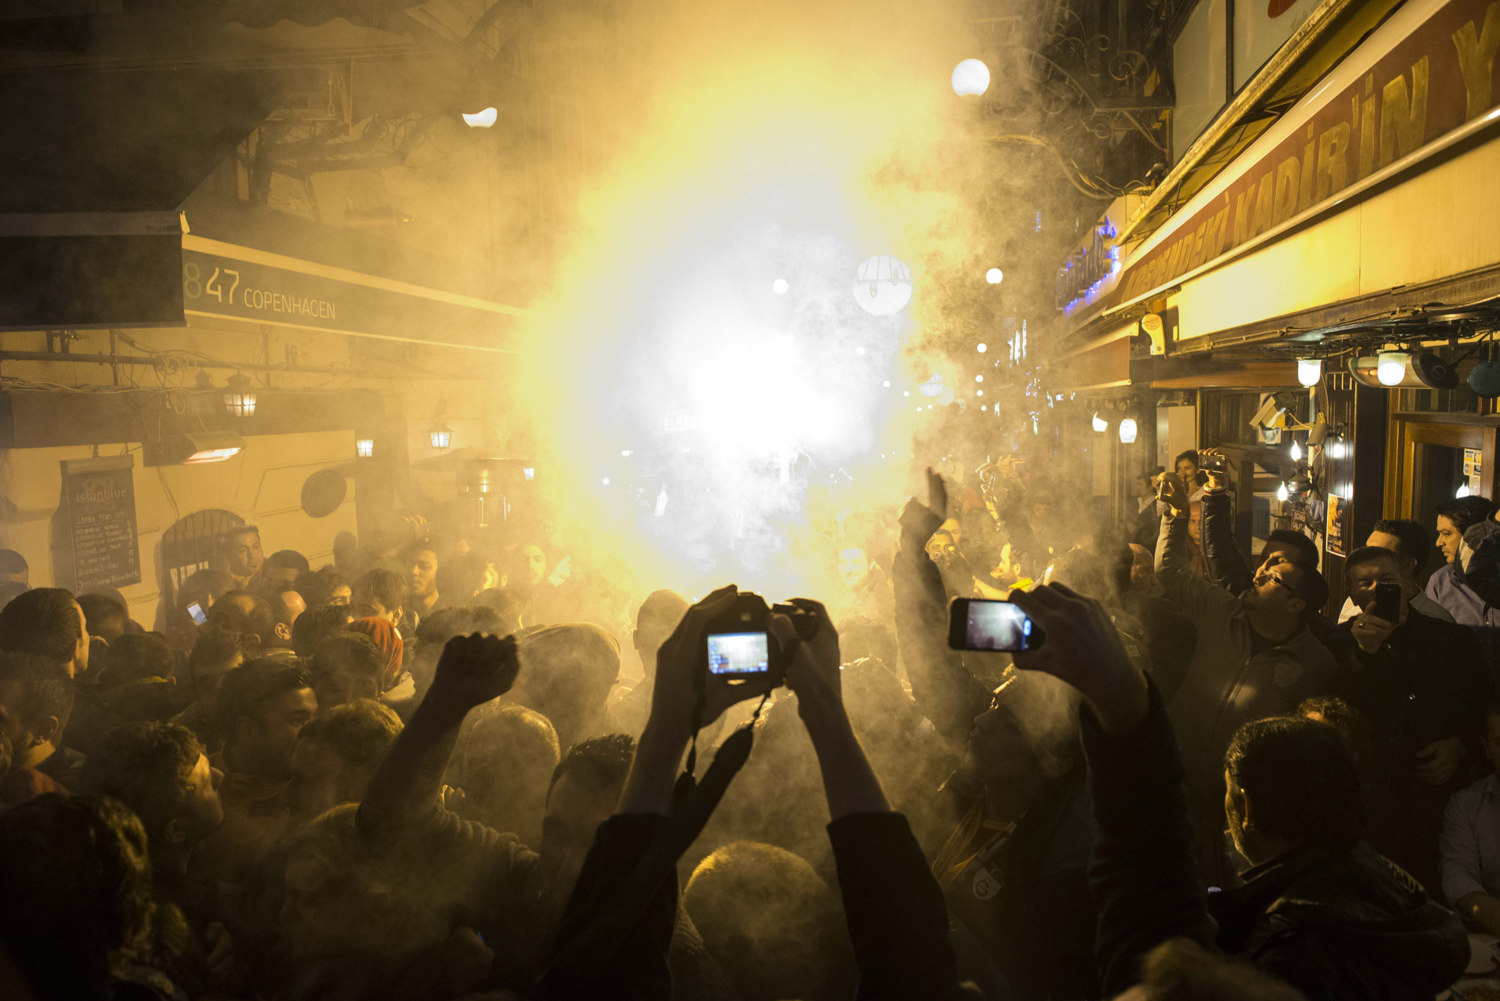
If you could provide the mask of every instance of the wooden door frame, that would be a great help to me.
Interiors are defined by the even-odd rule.
[[[1386,477],[1384,502],[1385,516],[1391,518],[1411,518],[1417,445],[1435,445],[1456,448],[1478,448],[1481,452],[1482,471],[1479,495],[1492,498],[1496,496],[1496,441],[1500,423],[1495,418],[1460,414],[1449,415],[1414,413],[1400,413],[1391,416],[1387,438],[1386,470],[1396,473]]]

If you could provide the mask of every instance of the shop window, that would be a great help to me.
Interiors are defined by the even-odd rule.
[[[246,524],[244,519],[227,510],[207,509],[189,514],[175,523],[162,535],[160,565],[168,578],[171,594],[175,595],[186,578],[196,571],[210,567],[217,556],[220,539],[228,530]]]

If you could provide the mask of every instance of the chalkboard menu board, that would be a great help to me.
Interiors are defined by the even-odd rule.
[[[141,578],[133,481],[133,455],[62,461],[63,481],[62,500],[72,556],[76,589],[103,586],[117,587],[140,582]]]

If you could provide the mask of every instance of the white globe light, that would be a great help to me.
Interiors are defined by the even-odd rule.
[[[1322,360],[1315,358],[1304,358],[1297,361],[1298,382],[1305,387],[1311,387],[1317,384],[1322,375]]]
[[[1135,442],[1137,434],[1137,422],[1132,418],[1127,417],[1120,420],[1118,431],[1119,435],[1119,439],[1122,444],[1130,444]]]
[[[1404,380],[1409,358],[1407,352],[1397,351],[1380,352],[1378,357],[1377,374],[1378,381],[1383,385],[1388,387],[1398,385]]]
[[[1092,418],[1092,430],[1097,433],[1102,433],[1106,431],[1108,427],[1108,422],[1095,413]]]
[[[773,292],[778,295],[785,294],[789,289],[789,284],[786,279],[778,278],[773,282],[772,287]]]
[[[958,96],[978,96],[984,94],[990,83],[990,71],[984,62],[974,57],[961,61],[955,68],[952,75],[952,87]]]
[[[489,128],[496,125],[498,114],[496,107],[488,107],[478,112],[471,114],[463,112],[462,117],[466,125],[472,128]]]
[[[975,376],[974,381],[977,383],[984,383],[984,378],[982,374],[980,374]]]
[[[1000,284],[1004,277],[1002,269],[996,268],[989,268],[985,275],[987,283],[993,285]]]
[[[882,384],[883,388],[890,388],[891,384],[889,380],[884,380]]]
[[[982,342],[976,346],[976,351],[981,354],[987,353],[987,344]]]
[[[866,312],[876,316],[892,316],[904,309],[911,299],[913,289],[910,270],[902,261],[889,254],[868,258],[859,265],[854,291],[857,302]]]

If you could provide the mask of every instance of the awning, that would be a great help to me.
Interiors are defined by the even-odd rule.
[[[190,193],[275,108],[277,93],[268,72],[191,69],[141,71],[55,70],[7,75],[0,91],[0,257],[0,330],[183,324],[183,277],[177,210]]]

